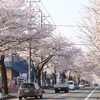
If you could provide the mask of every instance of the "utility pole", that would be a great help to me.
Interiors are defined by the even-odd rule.
[[[29,42],[29,60],[28,73],[28,82],[29,82],[33,81],[31,79],[31,75],[32,67],[31,69],[32,65],[31,60],[32,62],[31,57],[31,39]],[[32,8],[31,10],[32,6],[32,2],[40,2],[40,0],[38,1],[29,0],[30,10],[30,19],[29,17],[31,23],[31,12]],[[29,30],[31,34],[31,24],[29,22],[30,28]],[[34,70],[33,68],[33,73],[35,73]],[[41,23],[42,23],[42,22],[41,21]],[[35,75],[34,76],[35,78]],[[35,80],[35,79],[34,78],[34,80]]]
[[[40,10],[41,15],[39,16],[41,16],[40,23],[41,27],[41,31],[39,32],[42,32],[43,22],[43,17],[51,17],[49,16],[43,16],[43,13],[41,9]],[[42,86],[41,84],[42,88],[42,89],[44,92],[43,87],[43,70],[42,68],[41,76],[42,82]],[[43,54],[41,57],[41,60],[43,60]]]
[[[28,82],[31,82],[31,42],[29,42],[29,51],[30,49],[29,54],[29,61],[28,74]]]
[[[40,9],[41,16],[41,20],[40,18],[41,24],[40,22],[41,27],[41,31],[40,31],[41,33],[42,29],[43,17],[42,11]],[[41,77],[42,81],[42,86],[41,84],[42,87],[42,91],[43,89],[43,68],[42,71]],[[44,57],[41,57],[41,61],[42,59]]]
[[[31,39],[29,42],[29,60],[28,73],[28,82],[31,82]],[[30,22],[29,23],[30,27],[29,31],[30,29],[30,34],[31,32],[31,24],[30,26],[31,19],[31,14],[30,16]],[[31,0],[29,1],[30,7],[30,15],[31,13]]]

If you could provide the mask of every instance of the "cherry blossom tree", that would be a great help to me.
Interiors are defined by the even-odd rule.
[[[49,54],[53,54],[52,59],[48,59],[50,60],[45,64],[48,64],[48,68],[54,73],[58,72],[63,73],[64,70],[71,70],[76,71],[75,67],[73,66],[75,66],[74,61],[75,63],[75,59],[76,59],[78,54],[82,54],[82,53],[81,49],[79,49],[75,47],[73,42],[70,40],[66,38],[62,37],[57,38],[57,36],[55,40],[55,37],[50,44],[50,48],[48,47],[49,45],[45,47],[49,48],[45,50],[47,51],[42,55],[48,56]],[[46,55],[44,54],[47,53]],[[55,77],[54,79],[56,80]],[[79,62],[78,60],[77,62]],[[57,51],[54,51],[55,50]]]
[[[30,47],[30,42],[32,45],[33,52],[34,50],[35,52],[34,48],[36,47],[36,43],[37,45],[42,42],[41,41],[41,40],[47,37],[51,36],[52,32],[55,29],[52,26],[52,25],[43,26],[41,30],[41,28],[40,21],[38,17],[38,15],[33,6],[30,6],[31,2],[29,2],[29,3],[24,0],[1,0],[0,3],[0,12],[3,12],[1,13],[0,14],[0,51],[1,59],[0,63],[1,67],[1,76],[5,76],[6,77],[2,77],[2,88],[3,94],[8,94],[7,84],[7,80],[6,71],[4,74],[3,72],[7,70],[5,70],[4,61],[4,55],[12,53],[13,51],[17,51],[21,52],[24,51],[28,52]]]
[[[88,48],[87,53],[87,55],[90,61],[88,62],[91,62],[91,65],[86,68],[85,70],[88,69],[90,74],[91,74],[92,77],[92,74],[95,74],[99,76],[99,72],[97,71],[99,71],[100,63],[99,64],[100,60],[100,15],[99,11],[100,7],[100,1],[98,0],[90,0],[87,6],[84,6],[85,8],[83,12],[82,10],[82,14],[81,23],[78,24],[79,28],[81,32],[80,36],[79,36],[84,44],[85,44],[86,48]],[[87,64],[86,62],[85,66]]]
[[[88,46],[88,52],[89,52],[88,54],[93,61],[93,57],[96,62],[97,64],[97,61],[100,61],[99,59],[100,57],[100,42],[99,44],[100,40],[100,15],[99,11],[100,7],[100,1],[96,0],[92,0],[90,1],[88,6],[85,6],[85,10],[86,11],[82,12],[82,23],[79,24],[79,28],[81,31],[80,38],[81,36],[82,40],[86,46],[87,48]]]
[[[36,52],[33,54],[33,62],[35,62],[35,66],[37,66],[38,70],[37,69],[38,73],[37,75],[38,79],[37,77],[38,81],[37,79],[38,82],[41,77],[38,75],[41,75],[41,72],[44,68],[47,63],[52,62],[52,60],[55,60],[55,57],[58,56],[62,56],[62,53],[64,55],[62,51],[64,51],[64,47],[65,48],[69,49],[67,47],[71,48],[70,47],[71,45],[69,44],[73,43],[70,41],[72,40],[66,39],[63,37],[54,36],[44,39],[43,40],[40,45],[38,49],[37,47],[37,52]],[[35,58],[37,57],[37,62],[36,59],[34,59]],[[51,64],[52,66],[52,63]]]

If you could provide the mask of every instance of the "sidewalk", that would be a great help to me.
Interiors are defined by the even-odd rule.
[[[13,99],[16,100],[14,99],[18,97],[14,96],[5,96],[4,95],[3,100]]]
[[[16,96],[8,95],[7,96],[3,96],[3,100],[14,99],[16,98]],[[17,93],[18,89],[19,88],[9,88],[8,91],[10,93]]]
[[[8,89],[9,93],[18,92],[18,87],[14,88],[10,88]]]

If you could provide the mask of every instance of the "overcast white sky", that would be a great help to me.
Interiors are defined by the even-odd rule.
[[[83,7],[84,9],[83,5],[88,5],[89,1],[90,0],[41,0],[41,1],[50,15],[56,25],[76,25],[76,21],[79,21],[80,16],[79,12],[82,12]],[[78,31],[76,27],[72,28],[74,27],[66,27],[58,26],[57,28],[60,30],[61,34],[62,34],[67,37],[72,39],[74,41],[79,42],[77,37],[77,33],[74,31]],[[49,15],[44,12],[46,15],[47,16]]]

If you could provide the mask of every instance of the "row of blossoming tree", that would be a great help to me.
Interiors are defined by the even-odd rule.
[[[39,13],[32,3],[35,3],[33,2],[29,2],[26,0],[1,0],[0,3],[0,49],[0,57],[1,55],[0,64],[1,73],[2,83],[2,93],[4,94],[8,94],[7,81],[6,69],[4,63],[5,56],[11,54],[16,51],[17,52],[21,54],[27,61],[29,57],[29,51],[31,48],[31,61],[36,68],[36,80],[41,87],[41,73],[44,67],[47,66],[53,73],[58,72],[64,72],[65,70],[68,71],[73,72],[76,76],[78,78],[84,74],[84,70],[86,72],[88,72],[88,70],[93,70],[93,64],[88,64],[88,59],[86,62],[86,57],[81,49],[75,47],[74,43],[75,42],[71,40],[62,36],[58,36],[58,35],[54,33],[55,28],[56,29],[53,25],[49,24],[43,24],[42,26],[41,19],[42,21],[42,22],[46,20],[44,19],[42,19]]]

